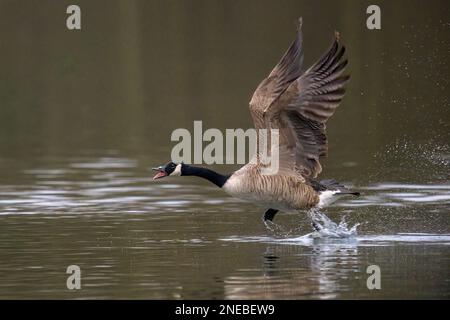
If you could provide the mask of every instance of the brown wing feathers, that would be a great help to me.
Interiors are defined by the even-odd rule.
[[[298,24],[297,34],[296,38],[278,63],[271,72],[268,77],[261,82],[255,91],[250,102],[250,109],[255,125],[257,129],[264,127],[263,120],[263,112],[287,89],[290,84],[301,76],[301,71],[303,59],[302,41],[302,34],[301,30],[302,24],[302,20],[300,17]]]
[[[332,116],[342,99],[345,93],[345,84],[349,79],[349,75],[342,75],[347,64],[347,60],[343,58],[345,51],[345,47],[339,45],[338,35],[327,53],[292,84],[283,95],[282,99],[286,102],[281,112],[287,113],[287,120],[285,124],[294,132],[295,142],[295,163],[302,176],[307,177],[315,178],[322,170],[319,160],[320,157],[326,156],[328,147],[325,131],[326,128],[325,123]]]
[[[342,59],[345,52],[345,47],[339,45],[338,36],[329,51],[315,64],[302,75],[295,83],[291,84],[289,90],[293,98],[287,106],[288,109],[293,109],[297,110],[305,117],[309,119],[321,122],[326,122],[332,115],[344,96],[345,92],[344,85],[349,79],[348,75],[342,76],[348,61]]]
[[[292,82],[301,76],[301,70],[303,61],[302,38],[301,25],[302,27],[302,20],[300,17],[298,27],[297,34],[296,38],[275,68],[273,69],[268,78],[272,80],[274,89],[274,96],[277,96],[283,92],[288,86]]]
[[[327,154],[327,138],[325,132],[325,123],[331,117],[341,101],[345,93],[344,86],[349,79],[349,75],[342,75],[348,62],[343,58],[345,51],[345,47],[340,45],[338,32],[330,49],[312,66],[302,74],[301,70],[303,58],[301,26],[301,19],[299,19],[299,25],[296,39],[268,77],[261,82],[254,94],[250,103],[250,109],[256,128],[278,128],[280,132],[280,150],[286,150],[280,160],[284,167],[292,169],[292,174],[300,173],[304,178],[315,178],[322,170],[319,159]]]

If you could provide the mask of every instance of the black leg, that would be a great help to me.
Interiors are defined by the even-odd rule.
[[[272,221],[274,217],[277,213],[280,210],[272,209],[268,209],[264,214],[263,218],[265,222],[266,221]]]

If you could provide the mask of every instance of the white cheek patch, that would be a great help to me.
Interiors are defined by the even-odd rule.
[[[181,164],[178,164],[175,169],[170,175],[171,176],[181,176]]]

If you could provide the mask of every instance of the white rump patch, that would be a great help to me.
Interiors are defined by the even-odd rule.
[[[339,190],[327,190],[319,193],[319,202],[318,207],[321,208],[322,208],[329,205],[338,199],[334,196],[336,193],[340,193],[340,191]]]

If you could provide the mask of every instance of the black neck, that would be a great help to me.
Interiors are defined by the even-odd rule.
[[[212,170],[204,168],[185,165],[183,165],[182,170],[182,176],[197,176],[208,180],[216,185],[216,186],[221,187],[223,186],[230,176],[231,175],[223,175],[216,172]]]

